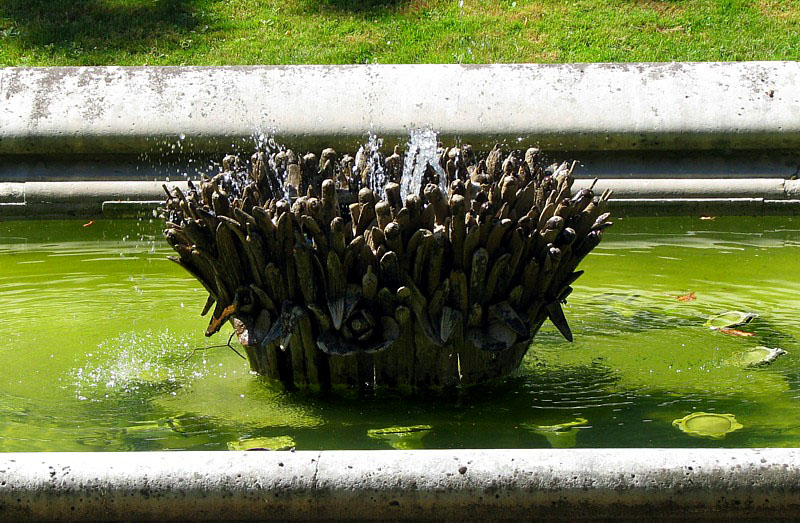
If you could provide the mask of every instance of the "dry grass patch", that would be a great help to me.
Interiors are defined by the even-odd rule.
[[[681,25],[676,26],[666,27],[656,27],[656,31],[663,34],[672,34],[676,33],[687,32],[687,28]]]
[[[548,16],[556,15],[563,16],[569,14],[569,8],[562,4],[542,3],[536,3],[522,6],[514,10],[510,15],[511,20],[523,20],[526,25],[530,21],[534,21],[543,19]]]
[[[780,0],[758,0],[757,7],[760,12],[766,16],[796,22],[800,22],[800,3],[795,0],[790,1]]]
[[[653,10],[661,14],[673,14],[682,13],[686,11],[685,7],[675,0],[634,0],[632,3],[636,5],[636,7]]]

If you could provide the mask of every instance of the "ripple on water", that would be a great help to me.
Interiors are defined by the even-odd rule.
[[[557,368],[531,365],[526,376],[526,393],[531,401],[531,408],[538,409],[579,410],[602,408],[630,404],[631,400],[614,388],[618,380],[612,370],[602,365],[576,366],[568,366]]]

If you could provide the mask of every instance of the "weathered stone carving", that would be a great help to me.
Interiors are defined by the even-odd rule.
[[[211,336],[230,320],[255,372],[281,381],[286,387],[445,388],[478,383],[506,375],[518,367],[542,323],[549,318],[568,341],[573,338],[561,307],[572,290],[571,285],[582,273],[576,266],[599,242],[609,223],[605,205],[610,193],[595,196],[590,188],[571,194],[573,163],[541,167],[538,149],[506,154],[497,146],[482,159],[467,145],[457,148],[438,148],[439,169],[427,164],[417,185],[419,193],[400,198],[404,159],[397,148],[387,159],[378,154],[339,157],[333,148],[301,156],[290,150],[255,153],[247,164],[234,156],[225,157],[220,174],[189,185],[188,192],[166,189],[166,239],[179,255],[170,257],[200,281],[209,294],[203,313],[213,312],[205,335]],[[373,192],[378,170],[387,183]]]

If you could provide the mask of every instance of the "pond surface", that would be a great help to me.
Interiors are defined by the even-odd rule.
[[[164,257],[172,251],[161,239],[158,221],[98,221],[87,227],[80,221],[0,222],[0,451],[160,450],[164,449],[223,450],[243,439],[242,447],[263,446],[250,438],[280,438],[301,449],[600,447],[800,447],[800,220],[788,218],[717,218],[713,220],[649,218],[619,220],[581,267],[586,270],[565,308],[576,342],[567,344],[549,323],[541,330],[518,375],[494,386],[465,391],[458,396],[362,399],[290,394],[250,373],[247,364],[228,347],[192,350],[228,340],[230,328],[208,341],[202,334],[208,319],[198,316],[206,296],[193,279]],[[718,440],[683,433],[672,422],[694,412],[732,414],[743,427]],[[758,318],[727,333],[704,325],[709,317],[729,311],[758,313]],[[742,367],[743,354],[759,345],[787,351],[767,367]],[[374,434],[378,428],[425,425],[406,439]]]

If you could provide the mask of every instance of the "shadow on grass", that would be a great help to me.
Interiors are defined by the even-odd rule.
[[[148,50],[160,43],[179,43],[194,30],[207,30],[207,13],[202,9],[217,0],[0,0],[0,23],[13,26],[16,38],[26,47],[73,51],[108,50],[138,52]]]

